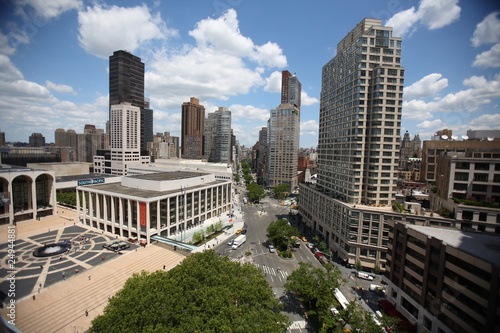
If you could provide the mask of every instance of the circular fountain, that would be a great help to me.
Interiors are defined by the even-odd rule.
[[[36,257],[48,257],[58,255],[65,252],[71,248],[70,244],[63,242],[59,242],[61,243],[48,244],[38,248],[34,250],[33,255]]]

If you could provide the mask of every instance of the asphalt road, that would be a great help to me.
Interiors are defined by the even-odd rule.
[[[215,251],[221,254],[226,255],[236,262],[249,262],[262,269],[263,274],[275,293],[276,297],[280,299],[283,305],[283,313],[287,315],[293,323],[287,331],[291,333],[308,332],[314,332],[308,323],[298,301],[293,296],[284,292],[284,285],[288,276],[297,268],[300,262],[306,262],[311,264],[315,267],[323,267],[302,241],[300,248],[293,248],[294,258],[288,260],[279,258],[276,253],[270,253],[268,247],[269,243],[266,234],[266,229],[271,222],[286,217],[293,223],[293,218],[289,217],[290,207],[281,206],[277,200],[270,198],[264,198],[261,205],[246,205],[241,202],[244,224],[246,231],[247,241],[236,250],[232,250],[230,245],[225,241],[216,246]],[[341,270],[343,278],[347,281],[339,288],[349,301],[357,298],[365,309],[376,310],[378,306],[377,302],[381,297],[368,291],[370,284],[380,284],[380,277],[376,276],[374,281],[358,279],[351,275],[353,269],[334,263]],[[365,291],[358,290],[356,286],[362,287]],[[245,195],[241,192],[240,199]],[[239,235],[235,235],[231,239],[235,238]],[[245,254],[251,251],[251,255]]]
[[[269,224],[284,217],[288,218],[289,208],[280,205],[278,201],[271,198],[264,198],[261,205],[242,205],[242,209],[244,218],[244,227],[247,231],[247,241],[236,250],[232,250],[230,245],[225,242],[218,245],[215,250],[219,253],[229,256],[234,261],[245,262],[249,262],[262,269],[263,274],[275,293],[276,297],[280,299],[283,305],[283,312],[289,317],[292,322],[289,332],[297,333],[300,332],[314,332],[309,326],[299,303],[292,295],[284,293],[284,285],[289,274],[291,274],[301,261],[308,262],[318,267],[322,266],[314,257],[310,250],[303,243],[300,248],[294,248],[294,258],[287,260],[279,258],[276,252],[271,253],[268,247],[269,243],[266,234],[266,230]],[[245,252],[252,252],[248,257]],[[236,235],[229,239],[237,238]]]

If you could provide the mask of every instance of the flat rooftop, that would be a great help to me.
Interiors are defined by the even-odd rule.
[[[113,178],[122,177],[117,175],[103,174],[94,173],[90,174],[77,175],[65,176],[56,176],[56,182],[66,182],[82,180],[100,178]]]
[[[198,177],[210,174],[208,173],[197,172],[187,171],[173,171],[169,172],[154,173],[138,175],[128,176],[127,177],[144,180],[158,181],[162,181],[177,180]]]
[[[406,226],[419,232],[443,241],[443,243],[467,253],[473,256],[493,264],[498,267],[500,267],[500,236],[485,233],[467,232],[459,230],[421,226],[407,224]]]

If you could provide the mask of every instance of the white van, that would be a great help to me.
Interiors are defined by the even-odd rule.
[[[358,272],[357,277],[363,279],[371,281],[373,281],[374,277],[366,273],[360,272]]]

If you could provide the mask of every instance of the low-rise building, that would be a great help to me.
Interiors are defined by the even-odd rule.
[[[389,236],[388,221],[404,221],[418,225],[455,227],[455,220],[444,218],[436,214],[431,214],[420,209],[420,203],[403,203],[402,207],[406,212],[395,212],[391,206],[383,205],[367,205],[348,203],[331,195],[319,186],[312,184],[300,184],[300,195],[298,199],[299,209],[303,222],[317,234],[321,235],[327,245],[339,259],[348,264],[355,265],[358,259],[366,269],[378,268],[385,270],[387,246],[390,240]]]
[[[417,324],[420,332],[449,333],[500,332],[500,295],[499,291],[500,275],[500,237],[483,233],[469,232],[447,228],[437,228],[413,225],[399,221],[388,221],[390,243],[388,247],[385,281],[388,285],[387,290],[388,300],[413,324]]]
[[[27,168],[0,164],[0,224],[14,224],[17,222],[56,214],[55,175],[54,171],[38,170]]]
[[[182,171],[175,171],[122,177],[121,183],[105,184],[82,186],[77,187],[77,212],[79,221],[91,227],[118,235],[127,238],[137,238],[150,243],[152,236],[157,235],[166,237],[183,232],[200,224],[207,219],[217,216],[231,210],[232,206],[232,180],[218,180],[213,173]]]

